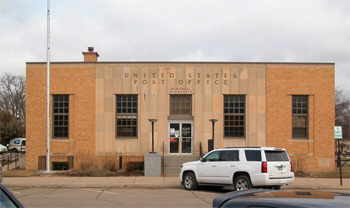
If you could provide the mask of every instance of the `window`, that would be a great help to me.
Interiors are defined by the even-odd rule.
[[[116,98],[116,137],[137,137],[137,106],[138,108],[137,99],[137,95],[117,95]]]
[[[52,170],[69,170],[69,166],[68,162],[53,162],[52,165]]]
[[[265,151],[266,159],[268,161],[289,161],[289,159],[286,152],[284,151]]]
[[[239,156],[238,152],[239,154],[238,150],[230,150],[226,151],[221,151],[220,157],[219,160],[222,161],[239,161]]]
[[[224,98],[224,136],[227,137],[244,137],[245,135],[245,96],[243,95],[225,95]]]
[[[261,150],[245,150],[246,160],[249,161],[259,161],[263,160],[261,158]]]
[[[69,106],[69,95],[54,95],[53,98],[53,137],[58,138],[68,138],[69,134]]]
[[[213,152],[208,155],[204,158],[203,162],[208,162],[219,161],[220,151],[217,151]]]
[[[170,100],[170,115],[192,115],[192,96],[190,95],[171,95]]]
[[[307,138],[308,136],[308,97],[306,96],[292,96],[292,137],[295,138]]]

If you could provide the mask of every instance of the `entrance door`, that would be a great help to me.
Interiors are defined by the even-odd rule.
[[[168,126],[169,134],[169,153],[182,154],[191,154],[192,152],[193,147],[192,143],[193,139],[193,122],[169,122]]]

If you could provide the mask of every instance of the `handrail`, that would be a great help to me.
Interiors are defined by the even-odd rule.
[[[162,174],[164,174],[164,142],[163,140],[162,147]]]
[[[202,145],[200,141],[199,143],[200,153],[200,157],[203,157]]]
[[[25,154],[25,152],[17,152],[5,151],[7,152],[2,152],[0,161],[3,166],[7,164],[7,170],[11,169],[10,168],[10,164],[14,162],[15,162],[15,167],[17,167],[17,161],[19,161],[19,155],[21,154]],[[6,153],[10,153],[11,154],[6,154]]]

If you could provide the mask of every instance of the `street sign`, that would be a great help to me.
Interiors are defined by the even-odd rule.
[[[340,126],[334,126],[334,135],[335,139],[342,139],[342,127]]]

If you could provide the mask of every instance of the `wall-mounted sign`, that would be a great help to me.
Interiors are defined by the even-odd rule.
[[[340,126],[335,126],[334,129],[334,133],[335,139],[342,139],[342,127]]]

